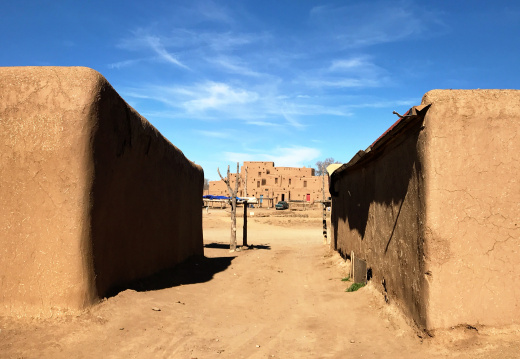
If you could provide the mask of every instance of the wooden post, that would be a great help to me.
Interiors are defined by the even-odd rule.
[[[244,205],[243,222],[243,247],[247,247],[248,246],[247,241],[247,215],[248,205],[246,200],[243,204]]]
[[[322,165],[322,186],[323,214],[323,240],[324,244],[327,244],[327,232],[326,213],[325,194],[325,171],[326,171],[323,164]]]

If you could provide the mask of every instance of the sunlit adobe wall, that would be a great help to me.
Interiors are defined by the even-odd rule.
[[[191,162],[142,117],[123,101],[106,80],[94,70],[77,67],[0,68],[0,243],[0,315],[48,316],[65,311],[76,311],[96,302],[112,289],[176,264],[190,256],[203,253],[202,237],[201,198],[203,182],[203,170]]]

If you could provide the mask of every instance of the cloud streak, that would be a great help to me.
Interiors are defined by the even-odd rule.
[[[316,160],[321,156],[321,152],[316,148],[301,146],[293,146],[291,147],[277,147],[271,153],[235,152],[226,152],[225,157],[227,161],[235,162],[254,161],[273,161],[277,167],[302,167]]]
[[[334,40],[344,48],[356,48],[373,46],[379,44],[397,42],[426,35],[432,36],[436,33],[442,33],[446,32],[446,26],[442,21],[440,15],[431,11],[417,7],[411,1],[402,1],[389,3],[382,1],[375,2],[360,2],[356,4],[347,6],[322,5],[314,7],[310,12],[310,18],[312,23],[323,28],[327,27],[336,29]]]

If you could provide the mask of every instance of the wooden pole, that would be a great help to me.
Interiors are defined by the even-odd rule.
[[[323,214],[323,240],[324,244],[327,244],[327,232],[326,213],[325,194],[325,169],[323,163],[322,166],[322,186]]]
[[[244,207],[243,220],[243,247],[247,247],[248,246],[247,241],[247,214],[248,206],[247,201],[243,203]]]

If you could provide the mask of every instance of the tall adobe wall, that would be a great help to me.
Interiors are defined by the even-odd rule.
[[[203,254],[200,202],[203,183],[203,170],[189,160],[123,100],[100,74],[88,68],[26,67],[22,68],[0,68],[0,315],[45,316],[64,310],[77,310],[94,303],[112,288],[176,264],[190,256]]]
[[[342,166],[331,175],[333,247],[346,257],[353,251],[357,258],[366,260],[374,285],[386,294],[420,328],[430,330],[468,324],[496,326],[520,324],[520,172],[520,90],[434,90],[425,94],[421,103],[426,106],[424,116],[406,116],[397,123],[365,152],[361,151],[350,163]]]
[[[425,94],[422,103],[431,105],[425,117],[425,128],[428,145],[425,152],[426,206],[425,240],[426,244],[425,258],[429,293],[427,307],[427,326],[431,328],[447,327],[463,323],[492,325],[496,326],[520,323],[520,97],[519,90],[434,90]]]
[[[370,151],[358,162],[350,167],[342,166],[332,174],[333,188],[331,221],[332,227],[331,246],[347,258],[353,250],[356,257],[366,261],[372,275],[371,280],[378,289],[387,292],[388,297],[410,318],[420,327],[426,327],[426,301],[427,292],[423,257],[424,253],[423,224],[425,220],[424,199],[424,178],[423,157],[425,141],[422,129],[422,118],[415,119],[402,131],[379,147]]]

